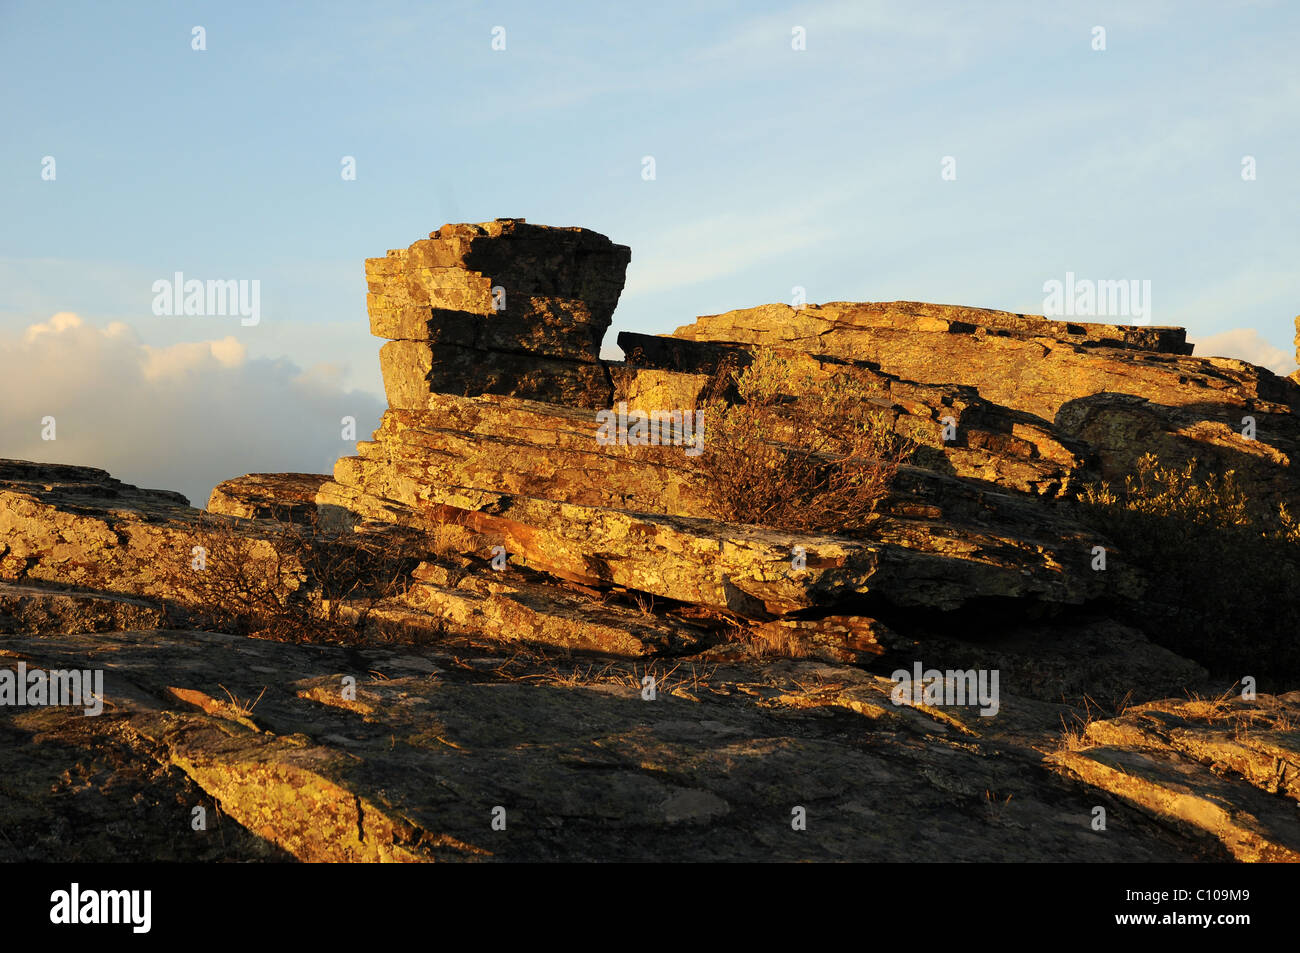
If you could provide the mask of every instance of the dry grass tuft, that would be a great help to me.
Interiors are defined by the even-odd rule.
[[[315,521],[303,525],[278,520],[268,533],[266,521],[250,522],[204,513],[193,536],[191,551],[177,553],[174,561],[160,568],[160,575],[168,589],[183,594],[186,612],[207,628],[290,642],[331,641],[357,642],[364,638],[372,609],[383,600],[400,594],[417,560],[406,555],[407,547],[400,530],[333,535],[322,532]]]
[[[1233,707],[1229,700],[1240,694],[1234,685],[1217,698],[1206,698],[1195,692],[1187,692],[1189,700],[1180,706],[1180,711],[1193,718],[1201,719],[1210,722],[1221,720],[1224,716],[1230,713]]]
[[[870,524],[902,464],[910,457],[915,444],[895,432],[891,413],[875,408],[876,391],[845,371],[822,381],[773,350],[763,349],[743,371],[733,363],[721,365],[704,399],[705,433],[697,466],[701,469],[711,515],[720,520],[792,530],[835,533],[863,530]]]
[[[1118,718],[1128,710],[1133,693],[1129,691],[1108,713],[1105,707],[1087,695],[1083,695],[1083,710],[1074,709],[1069,712],[1069,721],[1063,713],[1061,720],[1062,729],[1057,750],[1075,752],[1084,750],[1096,746],[1087,736],[1089,726],[1101,716],[1108,718]]]
[[[267,690],[265,686],[256,698],[246,701],[242,701],[228,689],[223,685],[218,685],[228,697],[230,706],[238,716],[247,718],[251,716],[258,703],[261,701]]]
[[[748,624],[741,622],[733,622],[727,627],[726,642],[744,646],[756,659],[785,658],[797,659],[813,657],[813,653],[805,640],[800,637],[796,631],[784,626],[776,625]]]

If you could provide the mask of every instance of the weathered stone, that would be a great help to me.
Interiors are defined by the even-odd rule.
[[[587,230],[545,228],[511,220],[444,226],[426,240],[366,262],[370,312],[391,405],[376,432],[325,476],[257,473],[220,484],[203,514],[177,494],[136,489],[93,469],[0,461],[0,605],[0,666],[103,668],[106,715],[0,705],[0,860],[113,859],[120,839],[99,834],[133,810],[147,827],[130,829],[166,859],[437,860],[894,860],[931,854],[957,860],[1299,860],[1296,694],[1246,702],[1161,700],[1220,688],[1180,644],[1154,645],[1167,586],[1078,519],[1072,495],[1082,482],[1122,479],[1141,452],[1238,471],[1256,498],[1294,502],[1300,388],[1242,361],[1192,358],[1182,330],[1051,321],[1037,316],[904,302],[748,309],[703,319],[672,337],[620,334],[627,362],[606,366],[596,352],[621,289],[628,251]],[[846,373],[869,388],[874,409],[918,444],[867,530],[821,536],[714,520],[707,474],[682,445],[613,445],[598,439],[599,414],[615,402],[665,415],[699,409],[724,361],[747,364],[758,347],[773,347],[815,382]],[[273,562],[303,541],[320,561],[291,561],[283,592],[348,647],[311,646],[190,631],[195,616],[173,613],[198,597],[176,570],[213,521],[231,533],[237,560]],[[999,677],[994,699],[901,696],[888,672],[937,669],[943,687]],[[319,565],[345,565],[362,544],[378,546],[396,584],[346,579],[326,592]],[[162,837],[206,799],[228,819],[220,839]],[[787,443],[800,425],[797,400],[767,439]],[[783,820],[795,802],[816,821],[792,839]],[[48,836],[52,789],[72,838]],[[1271,663],[1246,644],[1239,659],[1246,672]],[[1099,801],[1111,815],[1105,838],[1089,826]],[[488,826],[491,805],[507,805],[507,830]],[[1091,565],[1097,545],[1117,559],[1113,572]],[[1238,432],[1245,415],[1257,418],[1254,441]]]
[[[36,477],[45,482],[0,481],[0,576],[22,584],[0,583],[0,631],[27,633],[99,631],[163,625],[168,617],[161,606],[125,595],[149,596],[179,608],[202,603],[186,581],[194,547],[209,528],[200,523],[201,512],[177,503],[178,495],[139,490],[90,468],[55,467],[6,461],[0,467],[10,476]],[[516,568],[506,575],[487,568],[488,543],[478,534],[467,547],[485,558],[456,570],[456,583],[437,584],[428,565],[412,579],[406,605],[426,613],[422,619],[391,604],[374,615],[402,628],[431,630],[453,624],[462,634],[626,656],[690,649],[706,639],[697,626],[675,623],[554,592]],[[311,523],[315,515],[302,512],[305,495],[326,478],[309,474],[261,475],[226,482],[218,499],[221,509],[250,521],[231,528],[232,540],[247,547],[249,561],[265,560],[277,552],[280,524],[262,519],[269,514],[290,523]],[[329,537],[316,536],[315,546],[329,546]]]
[[[500,352],[487,353],[481,350],[413,341],[391,341],[380,349],[380,362],[389,406],[401,409],[422,409],[432,393],[447,393],[460,395],[499,394],[574,406],[598,408],[609,405],[612,391],[607,372],[602,365]]]
[[[585,229],[530,226],[521,220],[505,219],[479,225],[446,225],[429,238],[366,263],[372,333],[393,340],[381,350],[381,366],[390,407],[419,408],[428,394],[441,392],[461,395],[502,394],[585,407],[606,407],[613,393],[607,370],[599,362],[599,350],[624,282],[631,250]]]
[[[420,488],[431,483],[517,493],[589,505],[648,512],[704,515],[699,474],[690,468],[683,448],[671,446],[602,446],[597,442],[595,414],[541,403],[488,396],[467,399],[434,394],[426,411],[387,410],[373,440],[358,444],[359,457],[343,457],[335,465],[335,481],[410,506],[428,497]]]
[[[783,305],[770,305],[699,318],[694,324],[677,329],[674,336],[690,340],[788,346],[820,354],[876,363],[882,371],[921,383],[957,383],[975,386],[983,398],[1051,420],[1065,401],[1102,392],[1129,393],[1168,405],[1221,404],[1224,409],[1250,407],[1266,413],[1291,413],[1293,398],[1275,374],[1231,358],[1188,358],[1182,329],[1066,324],[1067,334],[1058,329],[1064,323],[1013,315],[992,319],[1000,313],[907,302],[885,303],[833,303],[796,309]],[[1022,319],[1025,325],[1012,330],[998,325]]]
[[[470,528],[529,567],[589,586],[615,585],[746,615],[782,614],[817,605],[832,606],[872,594],[900,606],[927,606],[947,612],[984,597],[1023,598],[1058,605],[1074,604],[1115,591],[1088,566],[1096,534],[1061,521],[1062,537],[1008,538],[990,527],[936,526],[922,519],[895,518],[883,523],[871,542],[782,532],[703,519],[639,513],[466,488],[427,486],[419,502],[393,504],[334,482],[323,487],[317,504],[331,521],[352,518],[411,520],[407,525],[432,527],[450,521]],[[797,545],[807,551],[807,569],[794,572],[789,556]]]
[[[4,462],[0,464],[0,579],[30,585],[147,597],[186,620],[191,610],[203,609],[204,595],[194,564],[196,546],[210,542],[209,534],[220,525],[230,550],[230,558],[250,566],[281,565],[284,574],[273,585],[285,597],[310,575],[280,543],[281,534],[304,532],[291,524],[254,520],[233,521],[189,507],[181,494],[137,488],[117,481],[99,469]]]
[[[513,352],[597,363],[601,342],[609,320],[596,321],[586,303],[575,299],[530,297],[507,299],[507,308],[482,316],[466,312],[415,306],[371,309],[371,333],[379,337],[394,340],[423,341],[437,347],[451,346],[481,350]]]
[[[623,286],[631,251],[590,230],[527,225],[523,220],[501,220],[481,225],[449,226],[453,229],[477,229],[473,234],[444,233],[448,225],[407,249],[389,253],[384,259],[368,259],[366,270],[372,293],[433,306],[491,316],[496,309],[491,289],[500,286],[510,295],[574,298],[588,303],[607,322]]]
[[[1154,444],[1179,447],[1179,455],[1221,455],[1217,448],[1243,430],[1245,417],[1254,418],[1256,442],[1244,454],[1253,460],[1252,488],[1278,502],[1277,485],[1295,495],[1300,484],[1291,463],[1300,444],[1300,392],[1268,370],[1232,358],[1190,358],[1180,329],[1068,324],[1023,316],[906,302],[885,303],[834,303],[797,309],[777,304],[702,317],[674,334],[693,341],[737,342],[754,346],[785,346],[877,365],[881,371],[921,383],[975,386],[982,398],[1057,423],[1068,437],[1082,432],[1076,400],[1092,407],[1095,395],[1114,393],[1147,400],[1163,414],[1149,417],[1144,428]],[[1132,461],[1144,451],[1116,432],[1128,424],[1121,421],[1095,449],[1107,472],[1131,471]]]
[[[816,353],[838,354],[863,331],[971,335],[980,337],[1053,338],[1091,347],[1122,347],[1171,354],[1192,354],[1183,328],[1107,324],[1051,320],[1038,315],[1026,315],[979,308],[906,301],[887,302],[835,302],[798,308],[781,304],[764,305],[700,318],[695,325],[677,331],[674,336],[687,339],[732,341],[765,344],[777,343],[773,338],[758,340],[754,337],[775,334],[793,346]],[[718,336],[718,332],[730,329],[732,337]]]
[[[970,386],[917,384],[883,372],[869,363],[815,355],[783,347],[774,349],[794,370],[816,383],[846,373],[877,394],[876,410],[890,414],[892,429],[919,443],[918,462],[931,468],[1046,496],[1064,496],[1076,489],[1077,477],[1089,475],[1086,445],[1063,434],[1033,415],[988,402]],[[698,407],[722,366],[746,367],[752,362],[754,347],[681,340],[622,332],[618,342],[638,366],[621,368],[615,396],[635,407]],[[945,424],[955,427],[955,437],[945,436]],[[683,403],[657,403],[676,398]]]
[[[432,615],[452,631],[471,633],[502,643],[531,644],[571,652],[595,652],[618,657],[634,657],[699,649],[703,643],[715,641],[700,630],[648,613],[627,609],[614,604],[594,604],[590,598],[564,592],[533,577],[517,567],[502,571],[448,572],[441,566],[424,564],[413,574],[417,582],[409,587],[402,601],[411,607]],[[379,610],[378,617],[394,621],[411,621],[389,606]]]
[[[177,593],[163,590],[160,570],[165,560],[190,560],[194,525],[199,515],[179,493],[144,490],[119,482],[100,469],[1,461],[0,466],[0,579],[52,582],[68,586],[145,595],[172,596]]]
[[[1238,861],[1300,862],[1300,820],[1295,809],[1300,799],[1300,739],[1294,723],[1300,708],[1280,698],[1264,696],[1257,703],[1223,700],[1159,701],[1129,709],[1121,717],[1087,724],[1078,750],[1058,751],[1053,762],[1072,775],[1134,805],[1153,816],[1200,835],[1217,838]],[[1247,786],[1234,782],[1233,778],[1245,779]]]
[[[1058,431],[1095,449],[1101,479],[1122,487],[1125,476],[1136,472],[1138,460],[1147,453],[1155,454],[1165,466],[1180,467],[1195,459],[1208,472],[1232,471],[1249,497],[1274,510],[1278,504],[1296,500],[1300,481],[1294,462],[1300,462],[1300,428],[1291,414],[1244,414],[1237,419],[1206,419],[1203,409],[1155,404],[1147,398],[1128,394],[1102,393],[1071,400],[1061,407],[1056,418]],[[1255,418],[1253,436],[1244,435],[1247,416]]]
[[[896,647],[903,641],[884,624],[867,616],[829,616],[818,619],[781,618],[752,626],[745,636],[747,645],[757,645],[761,652],[777,656],[812,657],[838,662],[861,664],[873,660],[886,653],[890,647]],[[711,653],[713,657],[742,657],[725,645]]]
[[[157,604],[114,593],[105,593],[0,582],[0,633],[13,633],[25,635],[56,634],[76,634],[163,626],[166,621],[165,612]]]
[[[0,666],[88,667],[107,661],[104,717],[84,718],[76,710],[0,708],[0,767],[7,803],[0,857],[7,860],[121,860],[124,838],[101,835],[106,820],[124,824],[143,855],[238,860],[286,857],[307,861],[444,860],[854,860],[1151,861],[1289,858],[1300,844],[1282,803],[1233,773],[1217,779],[1180,747],[1120,746],[1124,758],[1166,758],[1172,769],[1133,808],[1107,797],[1114,775],[1093,788],[1069,758],[1044,762],[1041,750],[1068,709],[1020,699],[1005,681],[998,716],[962,720],[936,708],[893,704],[891,681],[848,666],[796,660],[695,667],[468,654],[435,648],[298,646],[195,632],[148,631],[29,639],[5,635]],[[1243,836],[1188,818],[1178,797],[1194,779]],[[177,839],[195,804],[219,805],[224,826]],[[792,797],[817,821],[793,838],[787,821]],[[1099,797],[1108,805],[1108,835],[1099,838],[1088,826]],[[60,791],[61,837],[48,836],[50,788]],[[507,807],[507,829],[494,831],[488,821],[495,804]],[[73,755],[96,768],[61,782]],[[344,675],[357,679],[355,700],[339,691]],[[1264,713],[1282,702],[1265,696],[1248,710]],[[641,697],[652,671],[657,700]],[[145,813],[129,806],[135,793],[144,794]]]
[[[325,475],[298,473],[250,474],[222,482],[213,489],[207,507],[208,512],[244,518],[275,519],[304,524],[312,523],[316,515],[315,497],[321,485],[330,478]]]

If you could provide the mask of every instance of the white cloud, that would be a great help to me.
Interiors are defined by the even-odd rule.
[[[1257,330],[1250,328],[1240,328],[1192,340],[1195,345],[1194,354],[1199,357],[1228,357],[1246,361],[1269,369],[1280,375],[1288,375],[1296,369],[1297,365],[1292,355],[1279,349],[1262,337]]]
[[[49,321],[33,324],[26,329],[24,340],[29,344],[43,334],[57,334],[69,329],[81,326],[82,322],[79,316],[70,312],[59,312],[52,316]],[[115,334],[117,329],[112,327]]]
[[[250,359],[243,344],[233,337],[149,347],[124,322],[101,328],[88,324],[74,313],[61,312],[18,333],[0,334],[0,407],[0,456],[95,466],[137,485],[181,490],[197,505],[204,505],[213,484],[249,472],[299,471],[329,473],[336,458],[355,453],[353,442],[341,439],[341,418],[355,416],[357,437],[364,439],[377,424],[385,403],[372,393],[343,390],[341,368],[321,363],[305,369],[287,360]],[[56,440],[41,440],[42,418],[55,417]]]
[[[244,346],[231,335],[219,340],[183,342],[164,347],[152,347],[148,345],[140,345],[147,357],[142,372],[145,379],[149,381],[185,376],[212,363],[225,368],[236,368],[245,363],[247,355]]]

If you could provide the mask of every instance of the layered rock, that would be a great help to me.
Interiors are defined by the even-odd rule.
[[[622,279],[601,281],[581,299],[598,322],[560,323],[528,303],[524,325],[504,323],[493,338],[489,275],[507,275],[529,292],[575,295],[582,271],[558,251],[544,263],[532,251],[549,241],[615,256],[598,236],[554,238],[557,231],[509,221],[442,228],[431,240],[367,265],[408,289],[406,311],[371,305],[375,332],[421,337],[420,347],[500,348],[468,387],[469,375],[441,376],[419,358],[403,358],[408,376],[388,372],[390,408],[372,439],[340,461],[316,498],[323,517],[336,530],[389,522],[414,529],[479,559],[499,549],[517,566],[601,590],[613,587],[738,615],[764,627],[794,614],[833,613],[845,605],[893,616],[911,606],[947,613],[997,600],[1054,611],[1095,602],[1134,601],[1148,584],[1137,567],[1106,578],[1090,566],[1095,547],[1118,548],[1050,501],[1069,501],[1086,482],[1121,479],[1145,452],[1237,469],[1252,494],[1275,502],[1294,497],[1295,395],[1290,383],[1241,361],[1193,358],[1182,329],[1069,322],[981,309],[910,303],[767,306],[703,318],[667,337],[622,332],[623,364],[597,364],[598,339],[581,334],[606,326]],[[759,347],[773,348],[813,381],[847,373],[878,395],[873,402],[919,448],[897,481],[869,543],[734,526],[713,520],[704,475],[681,446],[607,446],[597,439],[600,408],[689,413],[701,409],[722,365],[744,367]],[[552,361],[578,360],[610,383],[603,402]],[[1256,418],[1253,440],[1232,429],[1234,414]],[[790,572],[790,552],[811,553],[809,569]],[[825,625],[851,643],[851,628]]]
[[[146,830],[185,829],[194,803],[216,803],[231,821],[221,840],[143,836],[140,856],[175,859],[426,860],[893,859],[1118,860],[1300,860],[1296,693],[1206,703],[1213,676],[1131,615],[1162,592],[1140,567],[1097,571],[1098,546],[1122,563],[1125,554],[1079,519],[1071,498],[1084,482],[1122,478],[1142,452],[1235,468],[1264,499],[1295,502],[1296,386],[1239,360],[1193,358],[1181,329],[1064,322],[980,309],[909,303],[770,306],[703,318],[669,337],[622,333],[625,363],[599,361],[630,253],[593,232],[502,221],[446,227],[365,267],[390,406],[375,433],[326,475],[253,473],[218,485],[204,514],[178,494],[134,488],[94,469],[0,461],[0,667],[107,667],[105,719],[0,706],[0,767],[9,804],[0,858],[67,859],[67,838],[50,837],[48,792],[58,790],[82,859],[118,859],[107,821],[142,810]],[[690,443],[610,444],[601,411],[656,411],[684,438],[686,416],[732,396],[713,387],[724,364],[742,367],[768,346],[815,381],[846,373],[871,391],[873,407],[918,446],[867,532],[817,534],[719,521]],[[185,579],[194,550],[215,521],[230,542],[226,560],[281,564],[287,538],[320,557],[289,565],[296,605],[337,625],[338,648],[199,631],[183,610],[203,594]],[[888,674],[923,663],[948,684],[975,672],[1002,677],[994,713],[972,702],[899,697]],[[377,595],[323,586],[319,566],[344,565],[351,546],[377,541],[397,548],[398,585]],[[817,822],[789,838],[789,805],[799,803]],[[1098,802],[1111,813],[1105,838],[1090,827]],[[507,832],[487,822],[497,804],[510,812]],[[1255,416],[1256,438],[1241,436],[1241,416]]]
[[[1063,496],[1075,489],[1080,479],[1095,476],[1087,466],[1088,445],[1066,438],[1034,415],[984,400],[973,386],[917,383],[881,371],[876,364],[781,347],[772,347],[795,371],[821,382],[833,375],[847,373],[880,395],[876,406],[891,416],[893,428],[921,445],[918,462],[929,468],[1041,495]],[[699,406],[723,364],[744,368],[751,362],[756,345],[700,342],[621,331],[617,341],[628,356],[628,364],[615,370],[615,398],[636,406]],[[946,420],[956,428],[952,440],[943,437]]]
[[[1295,319],[1296,333],[1294,341],[1295,345],[1295,356],[1297,364],[1300,364],[1300,315]],[[1300,368],[1290,374],[1288,379],[1300,386]]]
[[[252,475],[223,483],[213,492],[213,516],[189,506],[179,493],[138,489],[94,468],[0,461],[0,632],[95,632],[189,622],[205,608],[201,574],[218,569],[213,565],[196,568],[196,547],[204,548],[204,561],[290,568],[280,593],[287,602],[299,586],[305,602],[320,582],[312,574],[345,561],[325,556],[303,567],[295,538],[318,550],[343,550],[353,539],[328,537],[316,524],[315,504],[304,501],[327,477],[307,474]],[[616,605],[591,606],[571,593],[524,578],[522,569],[505,578],[483,559],[469,561],[443,549],[411,576],[403,601],[385,600],[366,609],[413,638],[446,631],[450,623],[461,634],[498,640],[508,627],[511,642],[636,656],[691,649],[710,639],[692,620],[658,620]],[[208,552],[214,532],[221,538],[224,553]],[[433,614],[424,611],[435,592],[441,596]]]
[[[1036,316],[912,302],[834,303],[797,308],[769,305],[701,317],[672,336],[693,341],[784,347],[872,364],[881,371],[920,383],[974,386],[981,397],[1056,425],[1061,438],[1085,438],[1108,475],[1133,471],[1138,457],[1161,449],[1172,458],[1200,457],[1213,467],[1225,469],[1242,460],[1241,475],[1250,492],[1277,504],[1300,488],[1294,464],[1300,451],[1300,388],[1264,368],[1231,358],[1193,358],[1183,329],[1105,325],[1055,321]],[[1146,402],[1145,423],[1134,423],[1133,407]]]
[[[0,768],[6,796],[0,859],[11,861],[205,860],[398,861],[914,861],[919,857],[977,861],[1295,861],[1300,853],[1296,694],[1223,704],[1171,700],[1133,707],[1121,716],[1096,716],[1066,745],[1058,732],[1084,713],[1015,694],[1023,682],[1007,677],[997,717],[981,717],[975,706],[896,705],[891,680],[845,665],[793,660],[649,666],[461,651],[449,646],[306,647],[182,629],[75,634],[4,635],[0,669],[81,669],[113,659],[103,681],[105,715],[86,719],[77,709],[0,707]],[[800,836],[790,836],[790,805],[804,805],[812,822]],[[191,811],[201,804],[223,824],[192,832]],[[1108,810],[1105,837],[1091,827],[1098,803]],[[505,831],[490,823],[497,805],[507,812]],[[655,678],[656,700],[643,699],[646,677]]]
[[[4,460],[0,462],[0,579],[47,582],[65,586],[141,594],[161,594],[163,574],[171,564],[192,558],[194,521],[198,514],[181,494],[168,491],[145,490],[120,482],[101,469]]]
[[[544,599],[545,584],[510,577],[525,570],[599,592],[629,592],[734,618],[772,633],[818,631],[808,639],[834,658],[872,651],[852,624],[819,621],[862,617],[892,629],[908,629],[913,609],[948,615],[996,604],[1030,616],[1139,600],[1152,584],[1137,565],[1106,576],[1091,565],[1098,546],[1120,559],[1123,553],[1062,505],[1088,480],[1123,478],[1136,457],[1153,450],[1173,464],[1190,455],[1243,474],[1253,495],[1294,500],[1292,385],[1243,362],[1192,359],[1181,329],[1082,324],[978,309],[904,303],[757,308],[704,318],[673,336],[619,335],[628,361],[610,366],[598,361],[599,342],[621,290],[628,250],[584,229],[552,229],[507,219],[480,225],[444,226],[427,240],[369,262],[372,328],[397,344],[472,353],[474,385],[411,360],[387,375],[391,404],[373,438],[336,464],[333,476],[251,474],[214,490],[209,511],[250,520],[315,521],[330,533],[392,525],[417,533],[410,555],[432,565],[452,553],[475,561],[467,585],[414,580],[402,606],[384,610],[416,627],[438,616],[487,632],[512,617],[546,643],[631,654],[691,651],[719,635],[679,626],[622,637],[562,599]],[[847,373],[866,386],[894,429],[919,445],[911,464],[903,468],[868,539],[734,525],[714,519],[705,473],[683,445],[612,445],[599,439],[601,411],[616,406],[690,415],[700,409],[723,363],[744,367],[759,347],[773,347],[814,380]],[[111,563],[110,576],[128,567],[73,550],[56,564],[47,556],[23,563],[23,548],[40,549],[29,534],[8,545],[9,575],[103,589],[83,567]],[[172,548],[186,552],[191,515],[173,513],[166,519],[88,517],[103,531],[153,541],[133,549],[156,552],[177,519]],[[1258,413],[1257,439],[1246,440],[1220,419],[1235,407]],[[158,595],[146,557],[129,592]],[[573,391],[577,367],[601,382],[601,395]],[[67,518],[57,505],[30,525]],[[586,634],[570,639],[560,634],[566,618]]]
[[[532,226],[519,219],[501,219],[480,225],[447,225],[408,247],[366,262],[371,333],[390,340],[379,354],[390,407],[420,410],[430,393],[513,395],[585,407],[605,407],[611,394],[608,373],[599,360],[599,349],[624,282],[630,251],[587,229]]]
[[[206,508],[208,512],[248,519],[278,519],[301,524],[310,524],[316,517],[315,497],[327,478],[319,474],[284,473],[280,474],[251,474],[224,481],[213,488]]]

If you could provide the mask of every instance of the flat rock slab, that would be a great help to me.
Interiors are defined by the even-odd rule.
[[[322,484],[331,478],[327,475],[299,473],[277,473],[273,474],[250,474],[221,482],[212,490],[207,507],[208,512],[244,518],[274,519],[303,524],[310,524],[315,518],[315,497]]]
[[[1221,857],[1224,851],[1147,812],[1115,805],[1104,837],[1089,828],[1097,792],[1057,774],[1031,744],[1055,712],[1005,694],[999,716],[964,727],[941,712],[892,704],[889,681],[842,665],[792,661],[753,666],[618,665],[574,658],[460,656],[433,649],[307,647],[194,632],[138,631],[63,637],[0,636],[0,667],[95,668],[105,671],[105,714],[87,718],[72,708],[0,708],[0,786],[10,807],[0,817],[0,850],[18,859],[97,860],[115,857],[120,844],[99,835],[105,817],[138,793],[144,813],[120,816],[122,834],[163,856],[251,859],[282,855],[310,861],[543,860],[990,860],[1165,861]],[[38,836],[32,814],[72,765],[75,793],[59,840]],[[203,832],[190,829],[195,805],[222,819]],[[808,829],[794,830],[791,821],[802,810]],[[493,829],[503,809],[507,827]]]
[[[1261,418],[1260,430],[1277,429],[1294,437],[1300,393],[1290,382],[1261,367],[1228,358],[1193,358],[1179,341],[1182,329],[1073,324],[1081,333],[1061,333],[1060,323],[1037,319],[1014,331],[963,314],[980,310],[907,302],[875,303],[840,302],[797,309],[784,305],[769,305],[702,317],[674,332],[674,337],[690,340],[793,347],[814,353],[871,362],[887,373],[921,383],[974,385],[983,398],[1051,421],[1067,401],[1102,393],[1130,394],[1170,407],[1181,406],[1239,428],[1242,414],[1273,415],[1267,426]]]
[[[491,493],[463,487],[422,486],[423,500],[397,504],[339,484],[326,484],[317,500],[325,519],[332,520],[412,520],[432,533],[443,522],[470,528],[491,546],[502,546],[513,562],[588,586],[617,586],[757,618],[819,606],[827,607],[875,593],[900,606],[920,606],[949,611],[988,597],[1025,598],[1057,605],[1073,605],[1114,593],[1109,579],[1088,569],[1093,537],[1078,527],[1068,539],[1008,538],[992,530],[935,526],[929,522],[897,519],[883,523],[877,540],[866,541],[786,532],[707,520],[575,505],[514,494]],[[790,554],[802,546],[808,561],[803,569],[793,569]]]
[[[51,633],[76,634],[136,628],[152,628],[165,624],[165,613],[162,607],[154,603],[119,594],[57,589],[47,587],[0,582],[0,633],[35,635]]]

